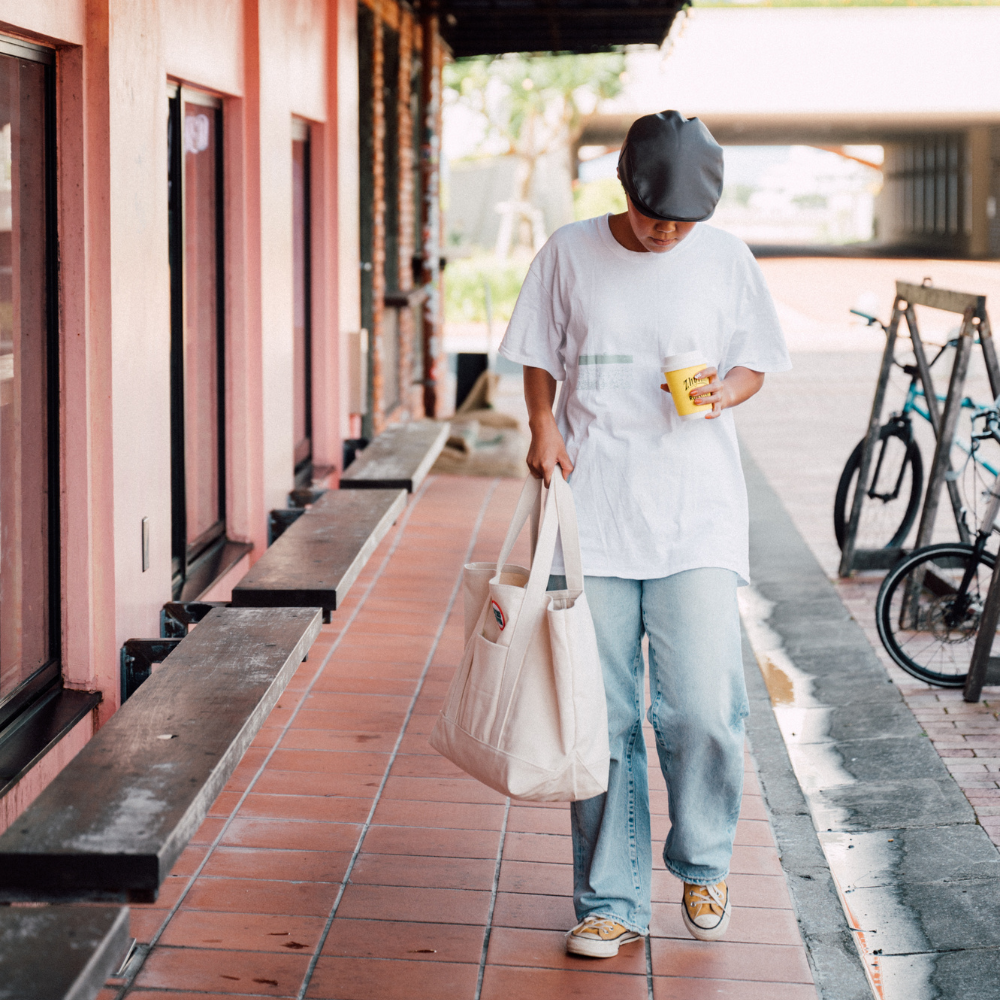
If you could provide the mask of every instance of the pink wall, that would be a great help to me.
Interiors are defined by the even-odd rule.
[[[58,3],[20,0],[0,0],[0,30],[29,37],[34,36],[40,41],[47,41],[78,45],[83,44],[86,34],[86,0],[62,0]]]
[[[169,396],[170,298],[168,257],[166,91],[161,31],[161,3],[154,1],[111,0],[108,70],[109,165],[108,246],[103,250],[110,278],[114,487],[116,647],[130,637],[157,636],[159,608],[170,591],[171,543]],[[142,517],[150,519],[150,570],[142,572]]]
[[[242,93],[244,70],[243,28],[245,4],[240,0],[142,0],[142,6],[159,9],[162,35],[163,64],[167,74],[185,82],[226,94],[238,95]],[[253,7],[253,0],[248,0],[247,7]]]
[[[104,693],[96,724],[104,723],[118,705],[118,651],[126,638],[157,636],[160,607],[171,598],[169,349],[170,341],[166,133],[168,77],[223,96],[226,342],[227,525],[230,538],[254,542],[253,560],[266,549],[266,511],[283,504],[293,479],[291,115],[313,122],[313,241],[314,459],[318,465],[338,466],[347,422],[341,389],[343,333],[359,327],[356,0],[0,0],[0,29],[57,44],[57,125],[60,292],[64,679],[69,686]],[[9,804],[16,814],[91,734],[89,721],[32,779]],[[141,570],[141,521],[150,519],[151,566]],[[235,583],[235,570],[209,595],[218,598]]]
[[[14,821],[88,742],[94,731],[93,712],[85,717],[33,768],[0,800],[0,834]]]
[[[288,404],[293,395],[293,322],[291,117],[293,113],[319,123],[325,121],[327,113],[325,51],[326,12],[323,0],[298,0],[297,4],[276,0],[261,0],[259,7],[259,58],[256,84],[247,73],[247,90],[256,85],[259,113],[259,162],[261,190],[268,193],[261,201],[260,221],[262,354],[264,378],[262,388],[263,411],[267,415],[263,437],[264,509],[287,506],[287,495],[293,484],[293,411]]]
[[[298,0],[294,3],[283,3],[269,0],[269,8],[282,24],[285,38],[283,58],[287,83],[287,97],[290,113],[318,122],[327,120],[327,26],[334,28],[336,21],[336,10],[327,11],[327,0]]]
[[[98,720],[104,721],[118,705],[115,622],[113,441],[110,246],[110,212],[109,25],[107,4],[93,3],[84,46],[60,50],[57,60],[58,120],[58,201],[60,244],[60,290],[62,410],[62,514],[63,676],[68,686],[104,692]]]
[[[345,438],[350,419],[347,409],[348,396],[344,390],[347,367],[345,333],[361,329],[360,283],[357,278],[360,261],[360,169],[357,148],[359,129],[357,6],[352,0],[332,0],[337,3],[336,66],[337,117],[336,154],[336,184],[328,187],[336,190],[339,208],[336,226],[338,254],[336,270],[338,286],[338,324],[341,335],[339,345],[340,380],[339,423]]]

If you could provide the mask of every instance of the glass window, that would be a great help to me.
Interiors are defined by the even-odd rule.
[[[309,126],[304,122],[294,119],[292,148],[293,192],[293,281],[294,285],[293,306],[293,351],[294,463],[297,483],[311,478],[312,467],[311,338],[310,299],[311,295],[310,270],[310,161]]]
[[[53,247],[51,237],[48,120],[50,67],[34,59],[0,53],[0,707],[28,679],[50,671],[55,675],[59,635],[57,546],[57,450],[50,437],[58,423],[53,414],[55,347],[49,268]]]
[[[359,183],[360,287],[361,325],[372,337],[374,329],[374,318],[375,150],[375,107],[374,96],[375,14],[367,4],[359,3],[357,16],[359,92]],[[367,354],[366,388],[365,397],[368,401],[367,411],[362,417],[362,436],[369,438],[374,436],[373,410],[374,406],[374,349]]]
[[[170,100],[169,139],[170,247],[172,294],[171,393],[174,586],[179,592],[194,562],[224,541],[223,305],[221,272],[222,244],[221,209],[221,109],[217,99],[178,88]]]
[[[400,201],[399,90],[400,64],[400,34],[386,25],[383,29],[383,84],[384,128],[383,151],[384,177],[384,242],[385,248],[384,285],[387,292],[396,293],[400,287],[399,253]],[[388,415],[401,402],[400,369],[400,329],[398,308],[387,307],[383,314],[378,346],[382,381],[382,411]]]

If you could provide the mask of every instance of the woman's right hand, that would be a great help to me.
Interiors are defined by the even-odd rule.
[[[553,472],[557,466],[561,469],[563,478],[567,480],[573,469],[573,465],[568,456],[562,436],[551,413],[539,420],[537,427],[532,421],[531,428],[531,442],[526,461],[531,474],[536,478],[543,478],[546,486],[550,485]]]

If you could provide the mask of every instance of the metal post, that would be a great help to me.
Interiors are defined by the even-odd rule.
[[[932,378],[930,368],[919,332],[916,316],[912,304],[907,303],[905,316],[922,384],[935,437],[939,435],[940,415],[937,397]]]
[[[1000,616],[1000,561],[994,568],[979,624],[976,641],[963,694],[964,701],[974,703],[979,702],[990,665],[992,646]],[[997,360],[996,348],[988,316],[983,307],[978,316],[979,338],[994,400],[1000,395],[1000,367]]]
[[[960,332],[943,417],[938,435],[931,475],[927,487],[915,548],[920,548],[931,543],[939,503],[941,486],[946,480],[946,474],[950,468],[950,455],[954,442],[955,434],[971,352],[973,337],[972,310],[967,308]]]
[[[841,577],[848,577],[853,567],[857,534],[863,502],[867,489],[874,451],[877,445],[883,406],[894,358],[894,349],[901,315],[900,298],[896,296],[890,323],[886,333],[886,341],[864,446],[848,525],[838,572]]]
[[[939,406],[924,348],[917,329],[917,323],[912,304],[908,304],[905,315],[910,332],[931,423],[935,436],[939,437],[940,423]],[[946,475],[946,482],[960,540],[966,544],[971,543],[971,536],[964,517],[964,510],[957,482]],[[952,472],[949,455],[948,472]]]
[[[969,671],[964,688],[963,697],[966,702],[978,702],[986,679],[990,661],[990,655],[1000,615],[1000,573],[997,569],[999,562],[994,568],[979,624]]]

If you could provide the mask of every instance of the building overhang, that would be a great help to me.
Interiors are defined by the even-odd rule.
[[[512,52],[549,52],[590,53],[639,44],[661,45],[668,32],[677,12],[683,5],[683,0],[524,0],[415,0],[414,6],[420,13],[440,15],[440,32],[456,58]]]
[[[1000,111],[994,114],[931,113],[913,114],[886,113],[852,114],[749,114],[710,112],[697,114],[721,145],[811,145],[882,144],[905,141],[923,136],[960,133],[974,127],[1000,127]],[[576,146],[620,147],[630,125],[639,114],[593,115],[584,121]]]

